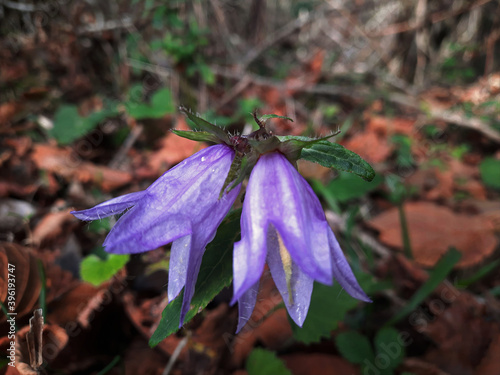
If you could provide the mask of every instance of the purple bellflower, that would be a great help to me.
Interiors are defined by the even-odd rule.
[[[234,152],[228,145],[222,144],[206,148],[186,159],[165,173],[144,191],[127,194],[107,201],[87,210],[72,212],[80,220],[94,220],[124,212],[108,235],[103,245],[107,252],[118,254],[137,253],[155,249],[172,241],[168,286],[168,299],[173,300],[185,287],[179,325],[182,326],[185,315],[189,309],[205,248],[215,235],[217,228],[232,206],[239,192],[239,185],[219,199],[220,193],[234,157]]]
[[[284,155],[279,152],[270,152],[261,156],[252,171],[246,191],[241,220],[241,240],[235,244],[233,261],[234,289],[232,304],[238,301],[239,317],[237,332],[241,330],[250,317],[255,305],[261,274],[267,260],[274,281],[282,296],[288,312],[297,325],[302,326],[308,312],[314,280],[331,286],[334,277],[350,295],[358,299],[369,302],[370,300],[358,284],[326,219],[321,204],[309,185]]]

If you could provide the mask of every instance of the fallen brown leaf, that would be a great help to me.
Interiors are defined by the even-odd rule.
[[[472,215],[458,214],[447,208],[428,202],[416,202],[414,203],[407,203],[404,207],[407,219],[413,256],[418,263],[428,267],[434,266],[441,256],[445,254],[449,247],[453,246],[462,252],[462,258],[456,267],[469,267],[477,264],[493,253],[498,243],[493,231],[493,225],[487,217],[480,215]],[[399,216],[397,208],[393,208],[376,217],[368,222],[370,226],[380,231],[380,240],[388,245],[399,249],[403,249]]]
[[[382,135],[372,130],[367,130],[356,133],[343,144],[346,148],[358,154],[369,162],[374,163],[379,163],[385,161],[390,155],[392,151],[385,135]]]
[[[100,186],[103,190],[108,192],[124,185],[130,182],[132,177],[129,173],[83,161],[69,148],[61,148],[45,144],[35,144],[32,156],[34,163],[40,168],[59,175],[69,181],[76,179],[84,183],[92,183]]]
[[[39,246],[62,235],[63,233],[67,233],[67,225],[72,222],[76,224],[77,222],[74,216],[70,213],[70,209],[59,212],[51,212],[44,216],[40,222],[36,226],[31,234],[30,243],[34,245]]]
[[[293,375],[352,375],[361,374],[357,367],[341,357],[319,353],[295,353],[281,356],[280,357],[285,363],[286,367],[291,371]]]

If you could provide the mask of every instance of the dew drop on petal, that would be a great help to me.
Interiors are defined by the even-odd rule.
[[[201,159],[201,160],[203,163],[206,159],[207,158],[203,156]]]

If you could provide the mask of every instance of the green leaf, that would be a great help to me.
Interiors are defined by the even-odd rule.
[[[193,130],[201,130],[211,134],[215,136],[220,140],[226,143],[230,143],[229,142],[228,136],[224,130],[195,115],[184,107],[180,107],[180,111],[186,114],[187,117],[193,122],[195,126]]]
[[[115,109],[108,109],[92,113],[86,117],[81,117],[78,112],[78,108],[74,105],[62,105],[55,114],[52,128],[48,132],[50,136],[56,139],[59,144],[64,145],[72,143],[73,141],[86,135],[96,128],[98,124],[106,119],[106,118],[116,116],[119,112]]]
[[[107,258],[104,260],[93,254],[91,254],[84,258],[80,267],[80,275],[83,280],[92,284],[93,285],[98,286],[112,278],[129,260],[129,254],[125,255],[109,254]]]
[[[367,337],[355,331],[341,332],[335,338],[335,342],[338,349],[342,356],[352,363],[357,364],[364,364],[365,360],[373,364],[375,357],[371,345]]]
[[[274,114],[265,114],[260,117],[261,120],[266,120],[272,118],[276,118],[288,120],[292,122],[293,122],[293,119],[290,118],[285,116],[282,116]]]
[[[326,189],[330,195],[340,202],[346,202],[352,199],[359,198],[364,196],[371,191],[375,190],[383,181],[383,177],[380,175],[376,175],[372,181],[368,182],[362,180],[352,174],[344,172],[341,172],[338,177],[330,182]]]
[[[234,242],[239,240],[240,232],[239,222],[240,222],[241,209],[230,213],[219,227],[215,238],[207,247],[203,258],[195,288],[195,292],[191,302],[191,308],[187,314],[184,323],[189,322],[201,309],[205,308],[208,304],[224,287],[228,287],[231,283],[232,279],[232,253]],[[168,304],[163,311],[161,320],[157,328],[149,341],[149,345],[153,347],[160,343],[163,339],[176,332],[179,328],[180,312],[184,290],[180,295]]]
[[[275,353],[261,348],[255,348],[250,354],[247,359],[246,364],[246,369],[249,375],[292,375],[291,371],[287,369],[283,361],[278,358]]]
[[[405,348],[400,339],[400,335],[399,331],[394,328],[390,327],[386,327],[379,330],[376,335],[374,341],[375,350],[377,354],[382,354],[386,355],[391,359],[387,367],[391,369],[395,369],[401,364],[404,359],[405,355]]]
[[[485,185],[492,188],[500,190],[500,160],[495,159],[490,157],[484,159],[481,163],[479,167],[482,179]]]
[[[214,135],[205,131],[190,131],[178,130],[172,129],[171,131],[175,134],[181,137],[189,139],[194,141],[203,142],[220,143],[220,140]]]
[[[305,148],[302,150],[301,157],[306,160],[317,163],[328,168],[334,168],[343,171],[353,173],[370,182],[375,176],[375,172],[369,164],[360,157],[360,156],[338,144],[327,141],[322,141],[312,145],[310,148]]]
[[[131,101],[125,103],[126,110],[129,115],[137,120],[148,118],[160,118],[169,113],[174,113],[175,109],[173,103],[172,94],[168,88],[163,88],[155,92],[152,97],[150,104]]]
[[[431,272],[429,278],[413,295],[407,305],[406,305],[391,319],[384,325],[386,326],[393,325],[405,317],[417,308],[435,289],[447,276],[460,259],[462,254],[454,248],[452,246],[448,251],[439,261]]]

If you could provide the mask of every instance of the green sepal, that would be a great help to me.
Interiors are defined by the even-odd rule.
[[[181,137],[191,140],[200,142],[221,143],[221,140],[216,136],[206,131],[189,131],[172,129],[171,131],[175,134]]]
[[[371,166],[357,154],[349,150],[338,144],[323,140],[322,141],[315,143],[309,148],[303,148],[301,153],[300,158],[316,163],[329,168],[334,168],[343,171],[353,173],[370,182],[375,176],[375,172]]]
[[[248,141],[250,145],[256,152],[256,153],[261,155],[279,149],[281,143],[278,137],[276,136],[272,136],[270,137],[262,140],[250,139],[249,137]]]
[[[225,131],[221,128],[195,115],[184,107],[179,107],[180,111],[186,114],[187,117],[193,122],[195,126],[193,130],[199,130],[204,131],[213,135],[223,142],[229,145],[229,140],[228,136]]]
[[[283,153],[291,162],[295,163],[296,160],[300,158],[301,153],[302,149],[311,147],[315,144],[328,139],[340,133],[340,130],[327,136],[319,138],[312,138],[301,136],[276,136],[280,141],[279,151]]]
[[[258,160],[258,156],[252,154],[248,155],[237,154],[234,159],[227,177],[221,190],[219,200],[222,196],[227,186],[226,194],[228,193],[237,186],[244,181],[244,179],[250,175],[250,173]]]

